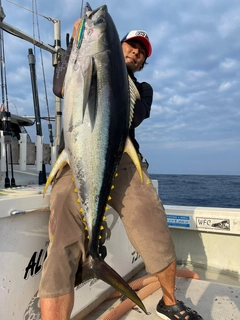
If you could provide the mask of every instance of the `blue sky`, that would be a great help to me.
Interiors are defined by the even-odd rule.
[[[131,2],[125,0],[103,2],[95,0],[89,2],[93,9],[106,3],[118,30],[120,38],[133,29],[141,29],[147,31],[153,47],[153,54],[148,60],[148,65],[136,75],[139,81],[147,81],[152,85],[154,92],[151,117],[143,122],[136,132],[143,154],[150,164],[149,173],[176,174],[240,174],[240,36],[240,0],[154,0]],[[9,106],[12,113],[16,113],[16,108],[19,115],[33,115],[32,95],[30,83],[28,59],[28,48],[32,48],[31,44],[4,33],[8,92],[10,102]],[[62,47],[66,48],[65,39],[66,33],[71,33],[73,23],[80,15],[82,1],[70,0],[39,0],[37,4],[38,14],[61,20]],[[37,25],[33,26],[33,13],[16,6],[6,0],[1,1],[6,15],[5,22],[31,35],[38,37]],[[51,115],[54,116],[54,97],[52,93],[52,78],[53,72],[50,53],[43,53],[47,88],[47,94]],[[37,72],[41,113],[42,117],[47,114],[39,50],[36,48]],[[40,37],[43,42],[53,45],[53,23],[39,16]],[[33,0],[15,0],[18,5],[31,9]],[[44,142],[49,143],[45,122],[44,127]],[[30,135],[34,137],[35,128],[30,128]]]

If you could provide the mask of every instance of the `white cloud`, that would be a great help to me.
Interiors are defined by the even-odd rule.
[[[234,82],[223,82],[220,86],[218,90],[220,92],[222,92],[230,89],[234,84]]]
[[[187,77],[189,81],[197,81],[201,78],[205,77],[207,74],[207,72],[199,70],[191,70],[187,71]]]
[[[156,70],[154,71],[153,80],[157,80],[170,79],[174,77],[178,74],[178,71],[175,69],[168,69],[164,71],[158,70]]]
[[[154,92],[154,102],[157,103],[155,102],[160,101],[164,99],[165,95],[159,92]]]
[[[237,63],[238,64],[236,60],[235,59],[225,58],[223,62],[220,63],[220,67],[226,71],[230,71],[237,67]]]
[[[176,106],[180,106],[186,104],[186,103],[188,104],[190,100],[189,98],[177,95],[172,96],[168,101],[168,104]]]
[[[205,33],[205,32],[198,30],[194,30],[184,35],[182,41],[187,42],[194,43],[195,45],[197,44],[201,44],[208,40],[208,34]]]
[[[178,158],[178,152],[190,150],[204,154],[206,149],[213,153],[222,147],[233,153],[240,149],[236,138],[239,134],[240,109],[239,111],[240,87],[239,69],[240,61],[240,44],[239,40],[240,18],[240,2],[233,0],[186,0],[182,1],[176,0],[167,1],[161,0],[156,0],[133,2],[124,0],[120,2],[109,1],[108,8],[121,37],[132,29],[142,29],[148,31],[153,47],[153,53],[143,71],[136,74],[139,81],[148,81],[154,89],[154,98],[150,119],[145,120],[137,130],[137,136],[146,154],[151,151],[151,142],[155,149],[170,150],[173,157]],[[4,33],[6,44],[6,64],[8,76],[8,89],[10,104],[13,114],[15,109],[14,102],[20,114],[33,114],[32,99],[27,52],[32,45]],[[65,49],[65,36],[67,32],[71,33],[74,21],[80,16],[81,3],[74,0],[59,0],[56,7],[56,1],[39,0],[38,9],[42,15],[61,19],[61,29],[62,45]],[[3,6],[7,16],[5,21],[32,35],[32,14],[4,1]],[[54,97],[52,93],[52,79],[53,69],[51,65],[51,54],[45,54],[44,58],[48,95],[53,116],[54,116],[53,105]],[[42,40],[46,43],[53,44],[53,23],[39,16],[40,31]],[[41,71],[41,66],[38,65],[39,95],[42,107],[42,114],[46,113]],[[30,8],[32,1],[28,0],[16,0],[20,5]],[[90,5],[94,8],[104,4],[98,0],[91,0]],[[215,167],[214,156],[207,158],[210,167]],[[239,173],[239,165],[232,169]],[[161,171],[167,170],[164,166]],[[147,159],[151,162],[155,159]]]
[[[227,13],[224,12],[221,18],[218,26],[218,30],[220,34],[223,38],[225,38],[232,34],[232,33],[240,28],[240,10],[238,7],[237,9],[231,10],[231,9],[226,12]]]

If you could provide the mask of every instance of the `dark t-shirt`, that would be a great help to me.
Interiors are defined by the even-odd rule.
[[[135,138],[135,128],[139,126],[143,120],[149,117],[150,115],[151,106],[153,97],[153,90],[149,83],[144,82],[140,83],[137,80],[131,72],[129,72],[130,77],[132,78],[139,92],[141,99],[137,99],[135,104],[134,111],[134,115],[133,120],[131,126],[129,130],[129,135],[138,153],[139,151],[139,145],[136,139]]]
[[[129,135],[135,147],[137,152],[139,152],[139,145],[135,137],[135,128],[139,126],[143,120],[149,117],[150,113],[153,96],[153,89],[149,84],[145,82],[139,83],[132,72],[128,71],[129,75],[132,79],[136,86],[139,92],[141,99],[137,99],[135,104],[133,120],[131,126],[129,130]],[[54,72],[53,83],[53,91],[56,96],[63,98],[62,94],[62,90],[64,79],[66,72],[67,66],[73,43],[73,39],[72,38],[67,49],[61,60],[55,68]],[[62,131],[59,149],[59,154],[64,148],[64,140],[63,133]]]

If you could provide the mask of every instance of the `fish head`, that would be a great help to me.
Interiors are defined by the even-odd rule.
[[[94,10],[86,12],[84,18],[85,18],[84,33],[82,44],[83,45],[87,46],[92,56],[98,53],[100,53],[109,49],[109,43],[113,44],[116,40],[115,36],[118,35],[115,25],[109,13],[108,14],[108,9],[106,5],[103,5],[98,8]],[[120,43],[120,38],[119,41]]]
[[[104,5],[96,9],[91,11],[87,11],[85,15],[85,30],[84,34],[83,41],[91,42],[92,41],[99,41],[99,39],[103,37],[106,31],[108,18],[109,17],[108,10],[106,5]],[[91,53],[94,54],[94,52]]]

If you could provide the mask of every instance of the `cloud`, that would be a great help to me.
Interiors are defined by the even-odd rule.
[[[225,59],[220,64],[220,68],[222,68],[225,72],[229,72],[234,71],[235,68],[237,68],[239,63],[238,63],[236,59],[227,58]]]
[[[222,92],[230,89],[235,83],[235,81],[231,82],[223,82],[220,86],[218,90],[220,92]]]
[[[240,28],[240,9],[238,8],[234,9],[230,9],[223,13],[220,20],[218,27],[218,31],[223,38],[225,38],[229,36]]]
[[[240,116],[239,106],[240,96],[240,79],[239,75],[240,57],[240,43],[239,39],[240,25],[240,2],[233,0],[181,0],[170,1],[158,0],[131,2],[124,0],[120,2],[109,1],[108,8],[118,30],[121,39],[130,29],[142,29],[147,31],[153,46],[153,55],[147,60],[148,65],[136,75],[139,81],[147,81],[153,86],[154,96],[150,119],[145,120],[136,131],[137,138],[144,153],[155,172],[205,172],[240,174],[239,162],[228,159],[227,155],[240,160],[239,130]],[[33,114],[32,101],[32,92],[29,74],[28,51],[33,45],[4,33],[6,56],[6,68],[8,76],[8,90],[12,112],[16,109],[22,114]],[[66,32],[71,34],[74,21],[80,16],[81,4],[73,0],[52,1],[42,0],[38,2],[38,11],[42,16],[61,19],[61,29],[62,47],[66,47]],[[32,13],[17,7],[5,1],[3,5],[6,16],[5,21],[28,33],[33,35]],[[51,115],[54,116],[54,97],[52,93],[52,79],[53,71],[51,54],[43,53],[48,98]],[[39,15],[40,36],[45,43],[53,45],[54,23]],[[37,74],[42,115],[46,113],[45,93],[39,53],[36,48]],[[28,0],[15,0],[22,6],[31,9],[32,2]],[[98,0],[92,0],[90,4],[94,8],[104,4]],[[36,22],[35,20],[35,34],[37,35]],[[162,158],[164,164],[158,165]],[[48,139],[47,131],[44,139]],[[31,131],[34,137],[34,127]]]

